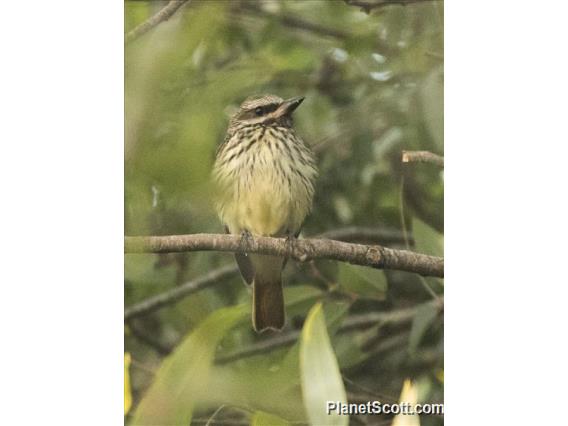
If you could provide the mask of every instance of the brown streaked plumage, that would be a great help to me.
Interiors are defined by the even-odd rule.
[[[230,120],[225,141],[218,147],[213,173],[217,187],[216,208],[227,232],[233,234],[294,237],[299,233],[302,223],[311,209],[317,170],[312,152],[294,131],[292,113],[302,102],[303,98],[283,99],[272,94],[247,98]],[[253,326],[258,332],[268,329],[282,329],[285,319],[281,272],[286,259],[273,256],[236,254],[236,259],[245,281],[253,286]]]

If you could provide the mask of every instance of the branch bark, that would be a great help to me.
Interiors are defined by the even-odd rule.
[[[306,239],[288,240],[284,238],[275,238],[258,236],[252,237],[243,237],[235,235],[217,234],[193,234],[189,235],[154,236],[142,237],[125,237],[125,253],[152,253],[206,251],[214,251],[244,253],[255,253],[269,255],[289,257],[301,262],[317,259],[330,259],[380,269],[397,270],[417,273],[424,276],[444,277],[444,262],[443,258],[417,253],[406,250],[398,250],[376,245],[353,244],[334,240],[320,239]]]
[[[402,162],[405,163],[413,162],[428,163],[434,164],[440,167],[444,168],[444,157],[438,155],[427,151],[402,151]]]
[[[124,316],[125,321],[141,316],[160,309],[165,306],[177,303],[184,298],[198,291],[223,282],[228,278],[238,273],[238,269],[236,265],[228,265],[216,269],[172,289],[167,290],[159,294],[152,296],[125,309]],[[402,243],[404,239],[400,231],[388,229],[357,227],[349,227],[328,231],[318,235],[317,238],[322,238],[337,239],[343,241],[359,241],[389,243],[395,242]],[[409,237],[412,242],[413,244],[413,239]]]
[[[168,4],[151,17],[128,32],[125,36],[125,44],[129,43],[149,31],[160,23],[167,20],[182,6],[186,3],[191,2],[191,0],[170,0]]]

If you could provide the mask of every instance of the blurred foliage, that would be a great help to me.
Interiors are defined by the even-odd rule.
[[[133,423],[138,424],[165,424],[187,424],[192,417],[193,403],[200,399],[200,394],[205,390],[203,385],[207,382],[215,351],[219,342],[229,329],[246,316],[247,310],[245,305],[239,305],[234,307],[221,309],[217,311],[200,324],[198,328],[179,344],[174,353],[163,361],[156,374],[156,378],[141,401],[137,408]]]
[[[303,236],[353,226],[398,230],[415,241],[414,251],[443,255],[443,171],[430,164],[401,164],[401,150],[427,150],[443,155],[443,2],[381,7],[368,14],[339,0],[282,1],[194,0],[168,20],[125,46],[125,227],[126,235],[159,235],[223,231],[211,204],[210,171],[217,145],[223,140],[229,116],[243,99],[252,94],[273,93],[283,97],[303,95],[307,98],[295,114],[296,129],[317,154],[319,171],[313,212],[305,221]],[[124,345],[132,360],[129,371],[133,407],[125,419],[130,424],[152,423],[152,412],[167,412],[169,424],[222,424],[228,421],[259,425],[309,421],[309,407],[305,407],[298,338],[276,348],[221,364],[214,359],[275,338],[273,334],[256,336],[249,325],[250,293],[237,275],[198,292],[156,312],[128,322]],[[284,335],[301,332],[310,307],[322,302],[327,331],[349,401],[374,400],[397,402],[405,379],[412,378],[417,385],[419,402],[441,402],[443,393],[443,315],[422,305],[431,298],[424,285],[442,294],[443,280],[425,279],[403,272],[374,270],[328,261],[305,264],[288,263],[285,274],[288,320]],[[231,254],[204,253],[125,256],[125,306],[130,306],[233,261]],[[410,321],[378,323],[365,327],[343,328],[351,317],[415,307],[416,313]],[[130,1],[125,3],[125,32],[148,19],[167,3],[162,1]],[[443,424],[441,416],[422,416],[422,425]],[[405,248],[403,239],[392,247]]]

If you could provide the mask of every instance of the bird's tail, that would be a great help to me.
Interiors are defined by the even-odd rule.
[[[284,259],[280,257],[260,255],[254,255],[253,262],[255,269],[255,273],[253,283],[253,299],[252,320],[255,331],[261,332],[267,329],[280,330],[284,327],[285,321],[285,310],[282,285],[281,275]]]

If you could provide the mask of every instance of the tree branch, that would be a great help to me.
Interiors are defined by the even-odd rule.
[[[367,227],[347,227],[324,232],[314,237],[321,238],[332,239],[347,242],[369,242],[385,244],[397,243],[401,244],[405,244],[404,234],[398,230]],[[412,236],[408,236],[408,241],[410,245],[414,245],[414,239]]]
[[[167,20],[182,6],[186,3],[191,2],[191,0],[170,0],[166,6],[161,9],[154,15],[128,32],[125,36],[125,44],[129,43],[149,31],[160,23]]]
[[[361,8],[361,10],[368,14],[374,9],[376,9],[392,5],[400,5],[405,6],[409,4],[418,3],[432,2],[437,1],[443,1],[441,0],[379,0],[375,1],[359,0],[343,0],[347,5],[359,7]]]
[[[238,273],[238,269],[236,265],[229,265],[214,270],[193,280],[167,291],[146,299],[139,303],[125,309],[124,317],[125,321],[145,314],[149,312],[157,310],[166,305],[175,303],[185,297],[202,289],[222,281],[226,278],[230,277]]]
[[[215,251],[245,253],[254,253],[292,258],[298,261],[303,262],[315,259],[330,259],[380,269],[397,270],[417,273],[424,276],[443,277],[444,262],[442,258],[413,252],[405,250],[398,250],[376,245],[367,245],[347,243],[335,240],[317,239],[306,239],[288,240],[284,238],[275,238],[258,236],[245,238],[237,235],[217,234],[193,234],[189,235],[154,236],[142,237],[125,237],[125,253],[159,253],[170,252]]]
[[[128,321],[127,323],[132,335],[142,343],[150,347],[156,351],[160,356],[165,356],[172,352],[172,348],[161,343],[158,339],[139,328],[133,321]]]
[[[266,353],[292,345],[296,342],[300,335],[300,331],[296,330],[291,332],[276,335],[267,339],[256,342],[244,348],[217,357],[215,361],[216,364],[224,364],[248,357]]]
[[[125,321],[150,313],[170,304],[174,304],[186,297],[198,291],[222,282],[226,279],[238,273],[238,268],[234,265],[228,265],[216,269],[172,289],[167,290],[159,294],[152,296],[125,309],[124,316]],[[344,241],[363,241],[388,243],[389,242],[403,242],[404,239],[400,231],[387,229],[356,227],[349,227],[325,232],[318,235],[318,238],[323,238],[336,239]]]
[[[252,3],[243,3],[240,8],[242,10],[236,9],[237,12],[243,11],[257,16],[275,19],[285,26],[310,32],[321,36],[337,38],[338,39],[344,39],[350,36],[347,32],[327,27],[314,23],[305,20],[295,16],[282,14],[273,13],[259,7]]]
[[[350,331],[354,329],[368,328],[373,325],[395,323],[400,324],[409,322],[414,318],[418,309],[424,306],[437,306],[440,310],[443,306],[443,297],[439,300],[434,300],[415,307],[396,310],[388,312],[374,312],[363,314],[348,316],[337,331],[341,333]],[[285,334],[281,334],[264,340],[261,340],[242,349],[231,352],[217,357],[215,362],[218,364],[225,364],[236,360],[270,352],[294,344],[299,337],[300,331],[296,330]]]
[[[402,151],[402,162],[405,163],[414,162],[429,163],[434,164],[440,167],[444,168],[444,157],[438,155],[427,151]]]

